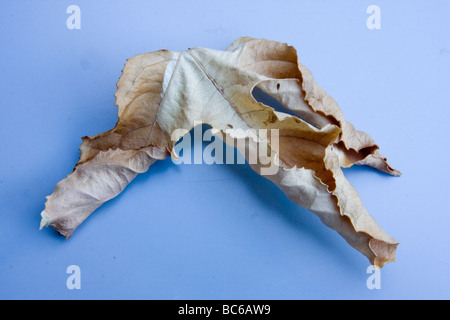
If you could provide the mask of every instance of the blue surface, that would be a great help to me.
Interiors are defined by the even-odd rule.
[[[126,1],[2,1],[0,5],[0,93],[2,110],[0,173],[0,299],[389,299],[450,299],[449,251],[450,247],[448,189],[450,70],[450,1],[375,1],[381,9],[381,30],[369,30],[366,26],[368,1]],[[39,232],[40,214],[56,183],[71,172],[79,156],[80,137],[106,131],[115,125],[114,91],[126,59],[140,53],[162,49],[181,50],[197,46],[224,49],[235,39],[244,35],[286,42],[296,47],[301,61],[311,70],[316,80],[339,104],[348,120],[374,137],[393,166],[404,173],[399,179],[362,167],[345,170],[345,174],[358,191],[366,208],[386,231],[400,241],[396,263],[387,265],[381,271],[381,289],[370,290],[366,287],[368,260],[306,210],[293,204],[273,184],[254,173],[246,165],[174,165],[170,159],[154,164],[147,173],[139,176],[120,196],[101,207],[67,241],[49,227]],[[72,4],[81,7],[81,30],[70,30],[66,27],[67,7]],[[68,290],[66,268],[75,264],[81,269],[81,289]]]

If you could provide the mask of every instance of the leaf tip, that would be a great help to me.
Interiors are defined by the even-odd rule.
[[[391,175],[399,177],[402,175],[402,172],[399,171],[395,169],[392,169]]]
[[[397,241],[391,243],[375,239],[371,239],[369,242],[369,246],[374,254],[374,258],[370,259],[372,264],[380,268],[382,268],[386,263],[396,262],[396,255],[397,247],[399,244]]]
[[[47,227],[52,221],[52,219],[47,215],[45,211],[42,211],[41,214],[41,219],[40,226],[39,230],[42,230],[43,227]]]

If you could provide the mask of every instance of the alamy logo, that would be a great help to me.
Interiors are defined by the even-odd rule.
[[[171,158],[175,164],[241,164],[245,164],[245,156],[249,164],[254,164],[260,166],[261,170],[261,175],[275,175],[278,171],[279,165],[278,161],[279,141],[279,133],[278,129],[261,129],[257,130],[253,129],[228,129],[223,132],[216,129],[208,129],[202,134],[201,122],[196,122],[193,131],[193,142],[188,130],[184,129],[178,129],[174,130],[171,137],[172,141],[179,141],[174,148],[178,156]],[[239,151],[235,161],[234,148],[225,149],[223,142],[231,146],[236,147]],[[203,142],[209,142],[202,152],[197,151],[202,150]],[[191,149],[195,149],[192,157]]]
[[[376,29],[381,29],[381,10],[379,6],[377,5],[371,5],[367,8],[366,13],[371,15],[367,18],[366,23],[367,28],[371,30]]]
[[[371,275],[367,278],[366,285],[369,290],[377,289],[381,289],[381,269],[372,265],[367,268],[366,273]]]
[[[81,289],[81,270],[79,266],[77,265],[71,265],[67,267],[66,272],[66,273],[71,275],[66,279],[66,285],[69,290],[77,289]]]
[[[80,29],[81,29],[81,11],[79,6],[75,5],[69,5],[71,6],[67,7],[66,13],[71,15],[67,18],[66,23],[66,25],[69,30]]]

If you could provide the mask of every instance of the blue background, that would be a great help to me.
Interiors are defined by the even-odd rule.
[[[0,299],[450,299],[450,231],[450,220],[448,186],[450,73],[450,1],[210,1],[0,1],[0,90],[2,119],[0,129]],[[383,228],[400,242],[396,263],[386,265],[381,271],[381,290],[370,290],[366,287],[368,260],[306,210],[293,204],[270,182],[252,172],[246,165],[176,165],[169,159],[157,163],[131,183],[121,195],[104,205],[88,218],[67,241],[50,227],[39,232],[40,214],[56,183],[70,173],[78,159],[81,137],[109,130],[115,125],[117,115],[113,96],[126,59],[140,53],[161,49],[180,50],[197,46],[223,50],[236,38],[244,35],[286,42],[297,48],[301,62],[311,70],[317,82],[337,101],[348,120],[374,138],[392,166],[404,172],[399,179],[368,168],[357,167],[345,170],[345,174],[358,191],[365,206]],[[81,290],[70,290],[66,288],[67,266],[75,264],[81,268]],[[381,7],[381,30],[368,30],[366,7],[375,3]],[[72,4],[81,7],[81,30],[70,30],[66,27],[67,7]]]

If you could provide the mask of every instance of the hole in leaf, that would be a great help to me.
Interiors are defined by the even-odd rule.
[[[264,104],[271,107],[276,111],[286,113],[293,116],[299,117],[299,116],[289,109],[284,106],[274,98],[270,95],[266,93],[259,88],[255,87],[252,92],[252,95],[256,101]],[[277,88],[279,88],[279,84],[278,83]]]

